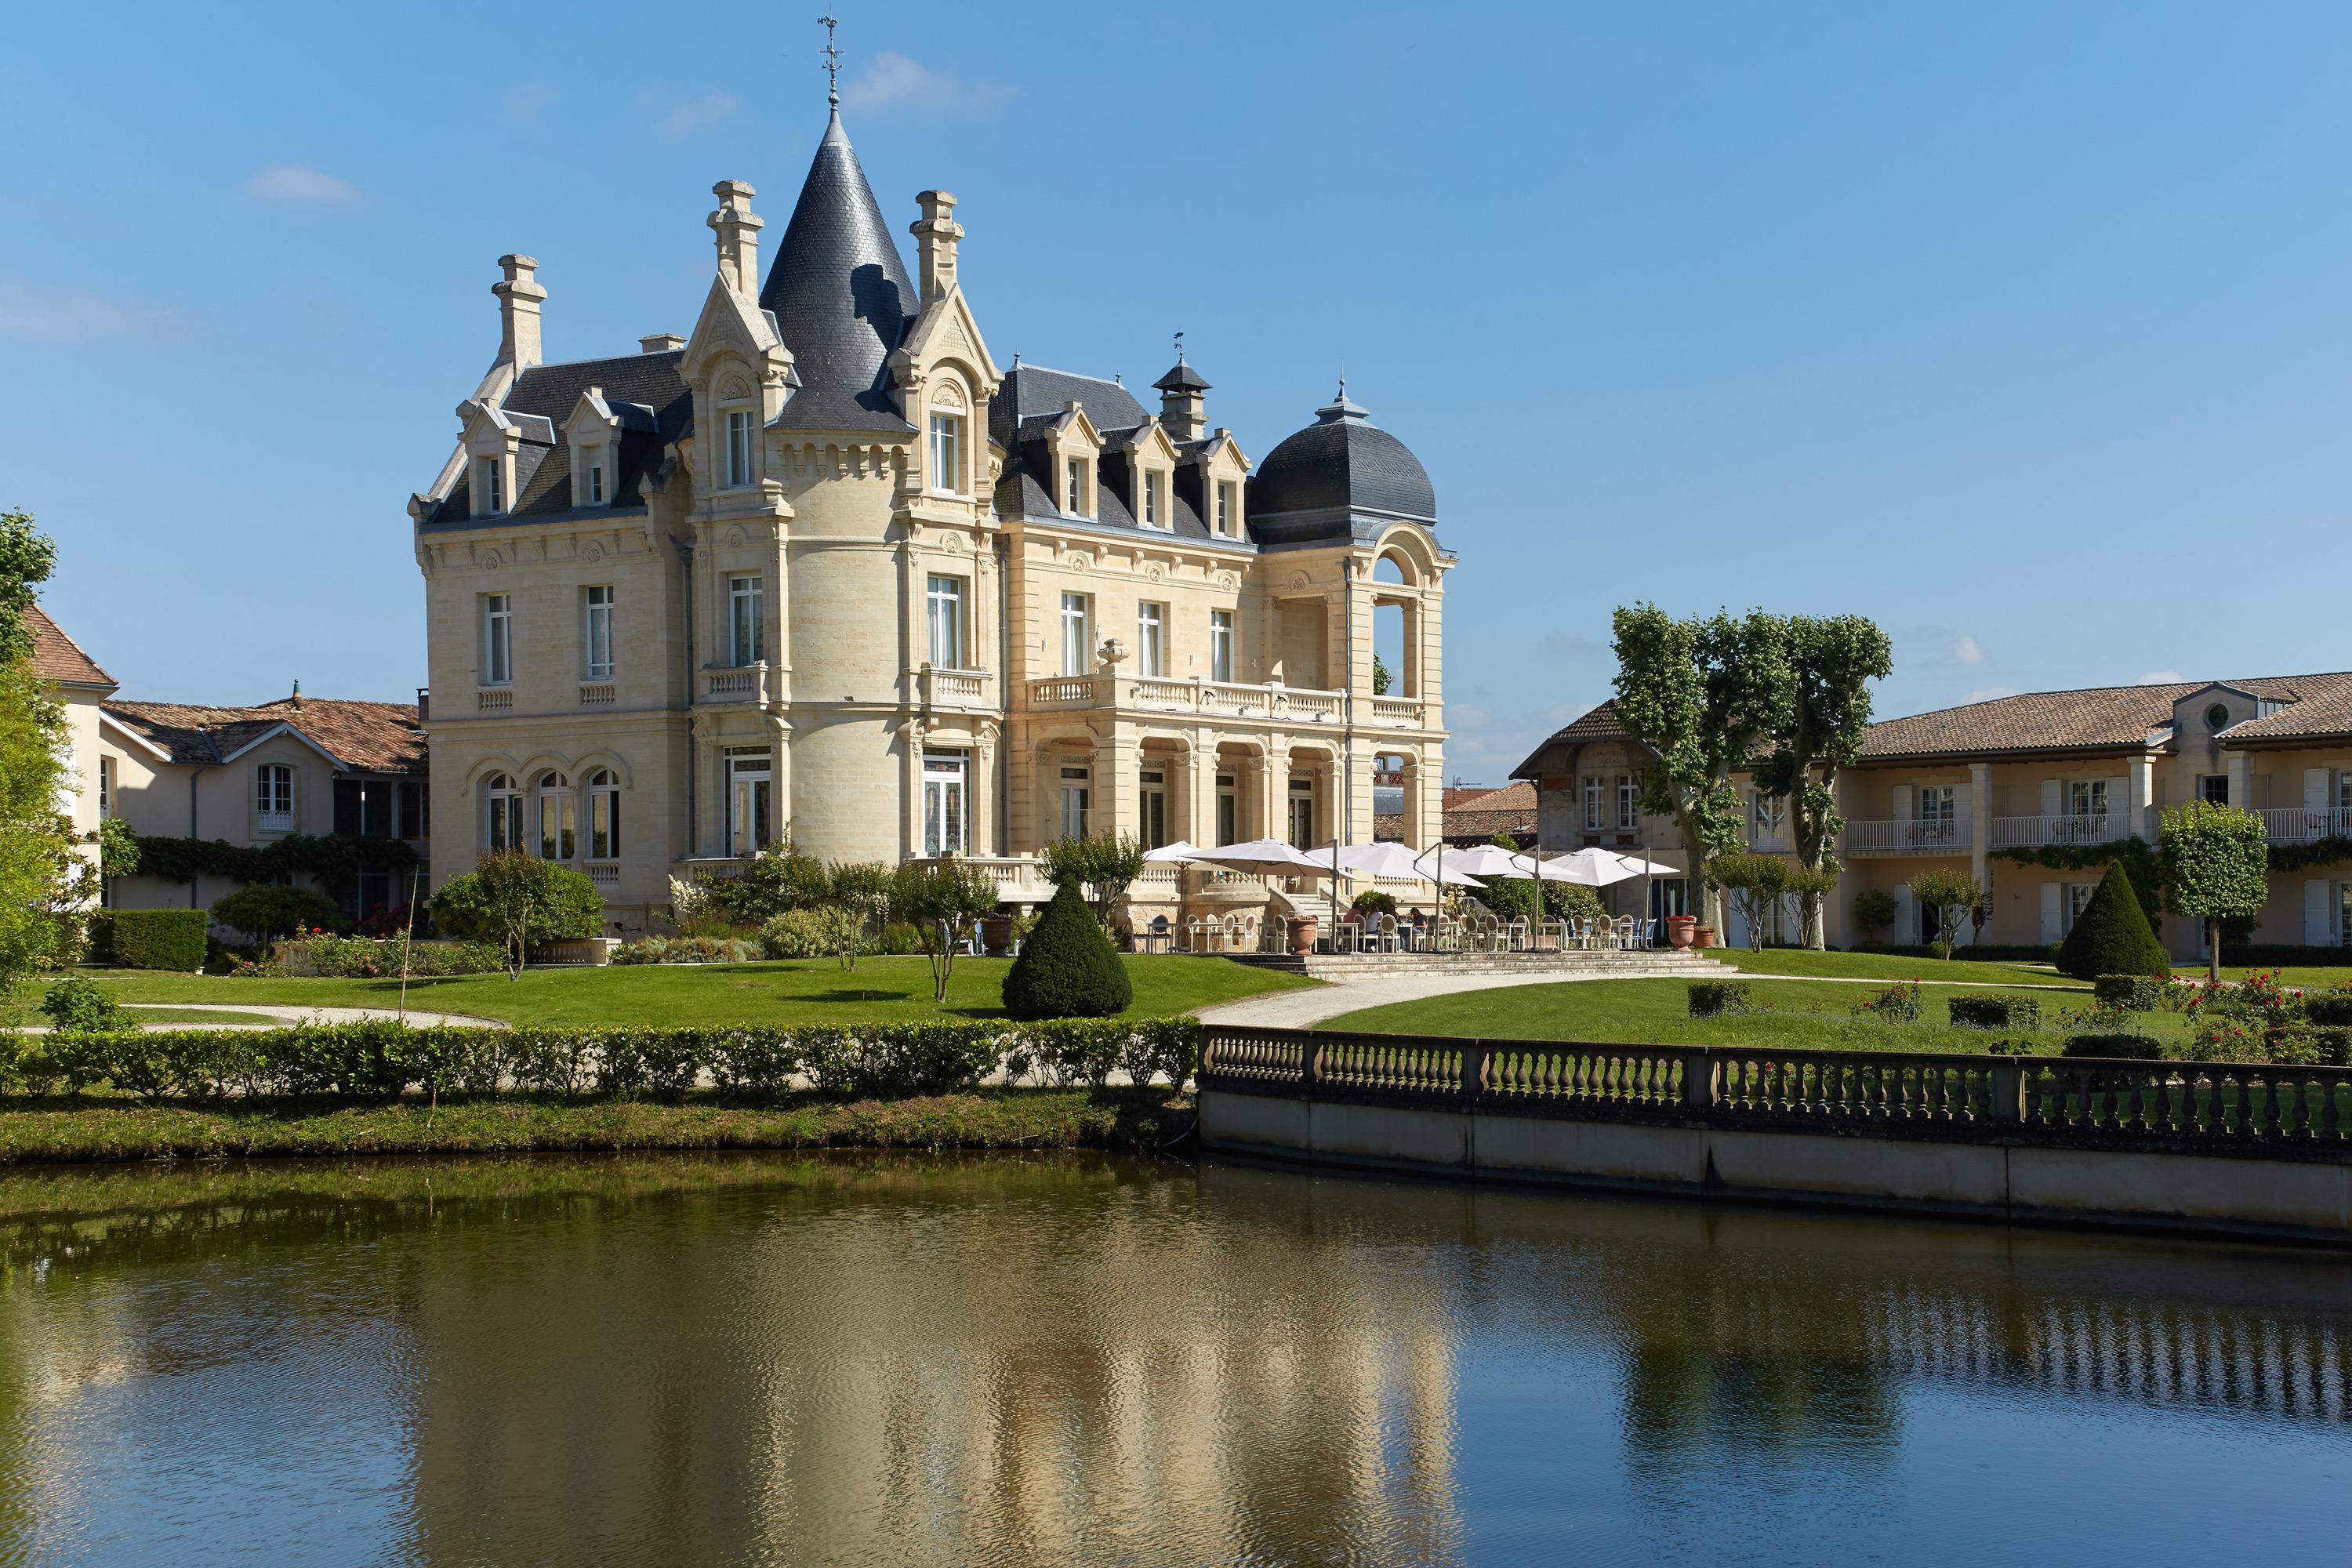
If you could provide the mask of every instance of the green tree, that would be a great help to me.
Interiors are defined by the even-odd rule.
[[[1373,696],[1386,696],[1391,691],[1393,680],[1392,674],[1376,651],[1374,658],[1372,676]]]
[[[1110,1016],[1123,1011],[1132,1001],[1131,981],[1103,930],[1092,917],[1076,882],[1064,882],[1024,943],[1003,984],[1002,998],[1008,1016],[1020,1021],[1051,1018]]]
[[[934,1002],[945,1003],[956,956],[971,938],[976,921],[996,909],[1000,895],[992,879],[963,861],[950,858],[936,863],[903,862],[895,872],[890,906],[891,918],[913,926],[922,952],[929,957],[934,976]]]
[[[1788,891],[1792,868],[1790,862],[1779,856],[1744,850],[1717,856],[1712,865],[1713,884],[1728,895],[1748,926],[1752,950],[1762,951],[1767,912],[1772,901]]]
[[[1803,945],[1818,950],[1825,947],[1823,897],[1834,889],[1840,864],[1833,849],[1844,821],[1834,806],[1838,770],[1853,763],[1868,731],[1873,706],[1868,682],[1892,674],[1890,639],[1874,622],[1858,615],[1821,618],[1795,615],[1787,618],[1782,644],[1789,663],[1788,700],[1763,732],[1768,752],[1753,772],[1759,791],[1787,798],[1796,863],[1808,875],[1790,889],[1801,897]]]
[[[30,513],[13,511],[0,512],[0,664],[31,657],[34,637],[23,616],[37,597],[37,585],[50,576],[55,558],[54,543],[37,528]]]
[[[2263,820],[2255,813],[2203,801],[2193,801],[2163,813],[2159,858],[2166,906],[2170,911],[2209,922],[2209,977],[2218,984],[2221,964],[2222,921],[2255,918],[2267,900],[2268,848]]]
[[[22,617],[53,563],[54,548],[25,512],[0,513],[0,999],[13,1004],[18,986],[36,972],[68,959],[79,950],[84,912],[91,897],[89,863],[76,852],[70,816],[59,809],[59,796],[75,787],[66,765],[68,742],[62,708],[31,666],[32,636]]]
[[[731,875],[709,879],[701,887],[709,906],[739,926],[759,927],[780,913],[793,910],[815,908],[831,901],[832,892],[824,865],[814,858],[796,851],[788,833],[753,853],[739,858],[739,869]]]
[[[857,952],[869,931],[887,920],[894,884],[891,871],[880,862],[833,863],[826,871],[831,899],[854,917],[854,923],[843,928],[848,940],[835,953],[844,971],[854,971]]]
[[[2091,982],[2107,974],[2145,975],[2169,969],[2169,958],[2155,933],[2125,866],[2119,861],[2111,861],[2095,890],[2059,947],[2054,963],[2061,973]]]
[[[1853,912],[1855,924],[1867,941],[1894,923],[1898,911],[1891,894],[1881,889],[1864,889],[1857,893],[1853,901]]]
[[[1955,868],[1937,868],[1912,876],[1906,883],[1922,908],[1933,910],[1937,921],[1936,946],[1939,957],[1947,961],[1952,957],[1962,921],[1983,901],[1984,890],[1970,874]]]
[[[310,888],[280,884],[252,883],[223,897],[209,907],[212,919],[220,925],[237,931],[259,942],[268,943],[314,930],[340,932],[351,923],[340,907],[321,893]]]
[[[1097,924],[1107,935],[1113,928],[1113,916],[1119,900],[1144,868],[1144,850],[1134,836],[1104,832],[1078,837],[1063,837],[1045,847],[1043,857],[1048,879],[1057,887],[1076,885],[1091,903]]]
[[[100,874],[107,879],[116,879],[136,874],[141,863],[141,849],[138,837],[121,818],[108,817],[101,821],[93,837],[100,849]]]
[[[1786,622],[1758,610],[1738,619],[1726,614],[1678,621],[1653,604],[1618,607],[1612,617],[1613,645],[1619,666],[1614,684],[1614,710],[1621,723],[1654,754],[1643,774],[1643,809],[1675,818],[1696,874],[1706,889],[1717,889],[1711,862],[1739,848],[1744,812],[1729,774],[1753,763],[1764,737],[1782,727],[1793,694]],[[1720,898],[1717,897],[1715,923],[1720,924]]]
[[[603,899],[589,878],[566,867],[519,851],[490,850],[481,854],[475,871],[453,879],[434,894],[431,908],[436,928],[458,939],[491,943],[503,949],[510,978],[518,980],[524,970],[529,945],[556,940],[597,936],[603,930]]]

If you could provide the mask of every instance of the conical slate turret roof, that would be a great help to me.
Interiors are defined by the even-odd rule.
[[[886,362],[918,307],[919,298],[835,110],[820,145],[759,297],[761,305],[773,313],[800,384],[779,422],[791,429],[908,429],[887,389]]]

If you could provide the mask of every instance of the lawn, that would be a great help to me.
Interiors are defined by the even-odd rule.
[[[127,1016],[131,1023],[142,1026],[168,1024],[180,1025],[275,1024],[278,1021],[260,1013],[215,1011],[211,1008],[135,1005],[128,1010]]]
[[[1875,953],[1822,952],[1793,948],[1768,948],[1759,952],[1741,948],[1717,947],[1706,954],[1749,974],[1959,982],[1973,985],[2049,984],[2073,986],[2082,984],[2058,973],[2047,963],[2003,961],[1949,960]]]
[[[1357,1011],[1317,1026],[1324,1029],[1495,1038],[1982,1053],[1990,1040],[2015,1034],[1954,1027],[1946,1012],[1951,995],[2015,994],[2040,1001],[2047,1049],[2056,1049],[2063,1015],[2088,1006],[2089,998],[2001,988],[1925,988],[1921,1021],[1911,1025],[1891,1024],[1853,1015],[1854,1003],[1875,993],[1869,987],[1820,981],[1757,980],[1754,999],[1770,1010],[1708,1019],[1687,1016],[1687,982],[1675,978],[1549,984],[1455,994]],[[2140,1016],[2134,1027],[2165,1039],[2186,1030],[2181,1016],[2158,1013]]]
[[[501,973],[409,981],[406,1004],[413,1009],[461,1014],[519,1024],[570,1025],[904,1021],[943,1016],[1001,1017],[1000,987],[1010,960],[965,958],[956,963],[946,1005],[934,1005],[929,964],[921,957],[861,958],[855,972],[844,972],[833,959],[706,965],[646,965],[530,970],[517,982]],[[400,998],[398,979],[246,978],[86,970],[125,1003],[393,1007]],[[1260,993],[1317,983],[1209,955],[1122,955],[1135,989],[1129,1016],[1166,1016]]]
[[[2352,967],[2314,966],[2294,966],[2263,970],[2275,974],[2281,986],[2295,990],[2326,991],[2352,987]],[[2207,981],[2208,968],[2201,964],[2176,966],[2177,978],[2200,984]],[[2225,963],[2221,973],[2224,984],[2242,983],[2253,970],[2248,966]]]

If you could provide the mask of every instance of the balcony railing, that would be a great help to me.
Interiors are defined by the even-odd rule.
[[[2111,843],[2132,837],[2134,831],[2130,815],[2126,810],[2093,813],[1994,817],[1991,823],[1990,848],[2037,848]]]
[[[1279,684],[1250,685],[1204,679],[1100,675],[1041,678],[1027,682],[1026,698],[1031,709],[1121,707],[1201,715],[1291,720],[1319,723],[1339,723],[1345,711],[1345,693]]]
[[[1043,859],[1033,856],[955,856],[953,862],[980,872],[995,883],[1001,901],[1021,903],[1041,903],[1051,900],[1055,889],[1046,875]],[[949,857],[917,857],[910,863],[935,867],[949,863]]]
[[[920,700],[928,706],[938,708],[992,708],[992,675],[990,671],[952,669],[926,666],[918,671]]]
[[[513,705],[513,692],[510,687],[486,687],[478,689],[478,711],[486,712],[510,710]]]
[[[1425,725],[1426,704],[1419,698],[1376,697],[1370,700],[1369,707],[1370,723],[1381,726],[1419,729]]]
[[[582,706],[605,706],[614,704],[616,698],[616,683],[607,680],[583,681],[579,687],[579,701]]]
[[[582,868],[593,882],[602,888],[616,887],[620,879],[620,866],[615,860],[589,860],[582,863]]]
[[[704,694],[707,700],[713,702],[755,701],[766,699],[769,666],[762,662],[740,667],[707,668],[704,672]]]
[[[1909,819],[1848,821],[1841,847],[1846,855],[1940,855],[1967,852],[1971,847],[1971,824],[1964,818],[1920,820]]]
[[[291,811],[281,812],[264,810],[257,812],[256,820],[257,831],[269,833],[291,833],[295,826],[295,816]]]
[[[2352,837],[2352,808],[2288,808],[2261,809],[2269,842],[2284,844],[2307,844],[2333,837]]]

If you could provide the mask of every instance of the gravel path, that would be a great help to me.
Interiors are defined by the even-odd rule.
[[[152,1005],[178,1011],[195,1011],[261,1016],[272,1021],[268,1024],[226,1023],[219,1027],[255,1029],[278,1027],[310,1021],[335,1024],[398,1019],[401,1013],[392,1008],[314,1006],[303,1007],[252,1004],[205,1004],[174,1003]],[[454,1013],[432,1012],[411,1008],[404,1016],[411,1026],[430,1027],[438,1026],[505,1027],[503,1021]],[[146,1029],[165,1029],[189,1026],[184,1024],[160,1023],[141,1026]],[[146,1005],[126,1004],[124,1010],[135,1016]]]

